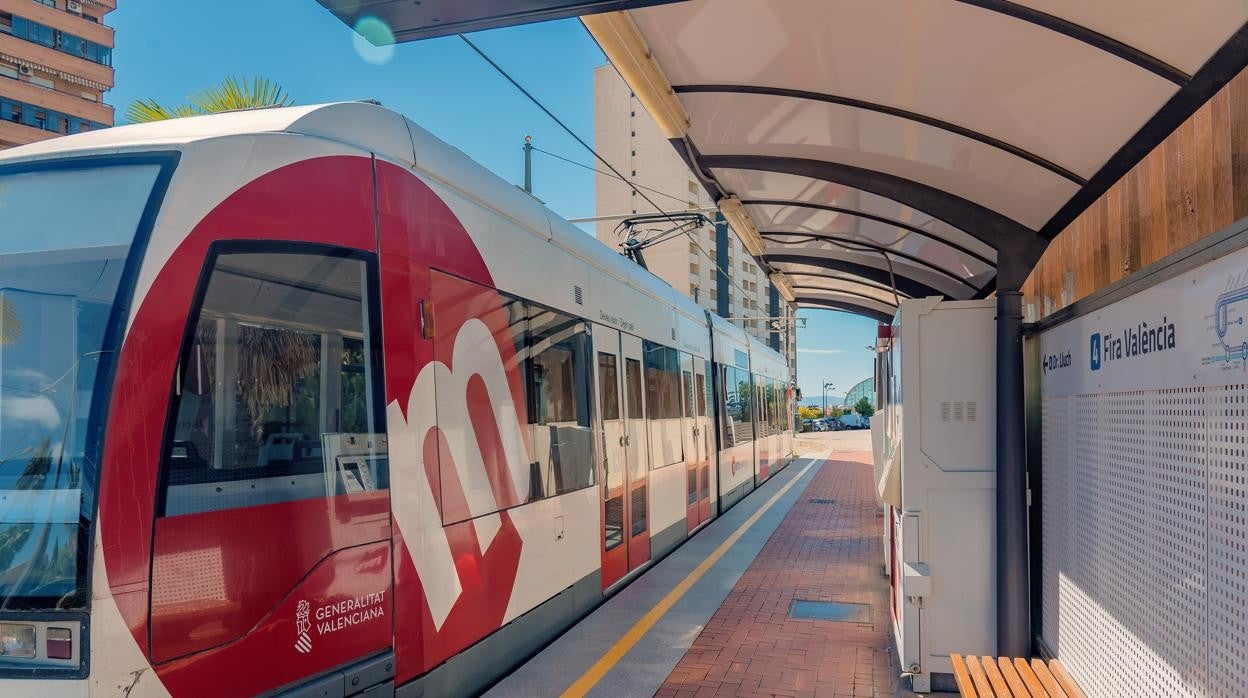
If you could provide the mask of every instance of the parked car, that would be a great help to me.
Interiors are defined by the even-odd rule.
[[[869,428],[869,421],[861,415],[855,412],[844,414],[840,419],[841,428],[848,429],[864,429]]]

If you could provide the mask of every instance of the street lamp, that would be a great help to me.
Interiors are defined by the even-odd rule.
[[[824,382],[822,388],[823,386],[823,408],[822,412],[824,417],[828,417],[827,404],[827,393],[830,388],[834,388],[834,384],[831,382]]]

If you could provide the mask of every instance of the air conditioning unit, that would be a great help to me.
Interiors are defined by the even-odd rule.
[[[82,14],[82,4],[74,0],[67,0],[67,4],[66,7],[67,11],[77,14]]]
[[[18,70],[19,74],[25,76],[30,76],[33,74],[33,70],[30,66],[26,65],[19,65]]]

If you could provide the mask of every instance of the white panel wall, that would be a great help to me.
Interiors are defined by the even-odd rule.
[[[1209,545],[1205,390],[1199,388],[1046,398],[1043,408],[1044,439],[1043,554],[1043,637],[1089,695],[1240,695],[1236,680],[1219,684],[1230,692],[1210,691],[1206,671],[1209,636]],[[1242,643],[1233,654],[1242,657]]]
[[[1248,253],[1241,249],[1041,334],[1042,564],[1038,579],[1042,593],[1041,636],[1089,695],[1243,695],[1248,639],[1248,354],[1237,338],[1248,319],[1241,297],[1247,281]],[[1135,338],[1162,327],[1165,340]]]

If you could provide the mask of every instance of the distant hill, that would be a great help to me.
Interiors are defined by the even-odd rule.
[[[834,405],[838,406],[843,405],[845,396],[829,394],[827,397],[827,405],[830,407]],[[822,397],[812,399],[808,398],[802,401],[802,405],[811,407],[822,408],[824,404]]]

